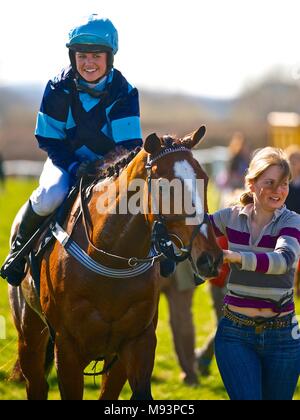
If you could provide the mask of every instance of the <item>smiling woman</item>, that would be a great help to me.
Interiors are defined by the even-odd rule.
[[[130,151],[142,145],[138,92],[113,65],[114,57],[118,50],[118,32],[110,20],[93,14],[70,30],[67,46],[69,50],[70,66],[62,71],[60,75],[49,81],[46,87],[37,120],[35,135],[41,149],[47,152],[48,156],[40,180],[40,186],[33,193],[20,212],[19,227],[11,246],[11,251],[1,269],[1,276],[14,286],[19,286],[24,276],[25,258],[14,260],[17,254],[50,214],[54,212],[63,202],[73,184],[86,172],[90,162],[103,158],[109,154],[120,153],[120,149]]]
[[[285,155],[279,150],[275,153],[275,150],[271,148],[264,148],[256,154],[250,165],[246,179],[246,185],[248,186],[250,194],[256,202],[256,207],[260,207],[265,213],[272,213],[268,215],[271,217],[274,210],[281,208],[284,204],[289,192],[289,182],[291,179],[291,171]],[[268,218],[267,214],[266,214],[262,222],[266,222]]]
[[[228,287],[229,293],[225,300],[231,308],[246,315],[257,316],[271,316],[275,313],[293,310],[293,275],[294,265],[299,253],[298,230],[291,229],[299,225],[299,217],[288,210],[284,205],[289,189],[288,185],[291,175],[289,164],[282,150],[270,147],[266,147],[257,152],[250,163],[245,180],[246,191],[240,198],[242,207],[237,206],[232,208],[224,209],[212,216],[214,221],[221,231],[224,230],[223,223],[227,226],[226,231],[229,241],[229,250],[224,252],[224,261],[233,264]],[[248,309],[243,298],[257,298],[261,300],[252,303]],[[286,295],[290,296],[289,305],[285,306],[280,303],[281,299],[286,300]],[[262,297],[274,303],[261,302]],[[280,282],[278,277],[281,273],[285,275]],[[240,270],[247,271],[241,277]],[[276,220],[276,231],[273,225]],[[271,276],[275,276],[273,282]]]
[[[288,161],[282,150],[266,146],[255,154],[250,164],[246,178],[246,191],[240,199],[242,205],[221,210],[211,216],[218,236],[226,235],[229,245],[229,250],[224,252],[224,261],[230,263],[231,267],[227,288],[228,292],[225,298],[224,318],[220,321],[215,343],[217,362],[226,388],[231,399],[275,400],[292,399],[299,375],[300,351],[300,342],[293,333],[294,327],[297,322],[294,317],[294,298],[293,287],[295,270],[300,254],[300,217],[286,208],[284,204],[288,194],[288,185],[291,175]]]
[[[106,74],[107,70],[107,52],[94,52],[90,53],[76,52],[75,54],[76,66],[77,70],[82,78],[86,81],[90,83],[96,83]]]

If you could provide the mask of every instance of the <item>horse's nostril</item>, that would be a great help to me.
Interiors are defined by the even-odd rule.
[[[211,259],[208,254],[204,253],[197,259],[197,267],[201,272],[202,273],[209,273],[211,270],[212,269],[211,264]]]
[[[213,278],[218,277],[219,273],[218,274],[218,270],[213,270],[211,273],[211,275]]]
[[[218,275],[218,270],[221,265],[222,262],[219,257],[218,259],[214,259],[211,255],[207,253],[203,253],[197,260],[197,267],[200,273],[208,277],[217,277]]]
[[[200,266],[205,265],[209,265],[210,261],[209,255],[206,253],[202,253],[200,257],[197,260],[197,265]]]

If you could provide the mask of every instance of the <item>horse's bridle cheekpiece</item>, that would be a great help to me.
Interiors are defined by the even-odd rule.
[[[166,258],[160,262],[161,275],[164,277],[168,277],[176,271],[176,264],[184,261],[188,259],[190,261],[194,275],[194,281],[196,285],[202,285],[205,281],[200,275],[197,267],[191,255],[192,251],[193,243],[201,228],[205,224],[210,223],[207,213],[203,213],[203,219],[193,230],[189,245],[185,246],[182,240],[175,234],[169,232],[166,224],[168,221],[177,220],[184,220],[195,217],[196,213],[192,215],[173,216],[167,217],[159,213],[154,202],[154,206],[156,219],[153,224],[151,237],[154,248]],[[148,207],[152,193],[152,170],[153,164],[166,155],[177,152],[185,152],[192,153],[191,150],[183,146],[174,146],[165,149],[151,159],[151,155],[148,155],[148,161],[146,167],[147,172],[148,194]],[[172,240],[174,237],[180,245],[179,249]],[[174,251],[178,248],[179,254]]]
[[[53,236],[58,240],[68,253],[89,270],[102,276],[112,278],[127,278],[139,276],[151,269],[155,263],[160,262],[161,275],[167,277],[172,274],[176,268],[176,264],[189,259],[194,272],[194,279],[196,286],[205,282],[200,275],[191,255],[194,240],[199,233],[202,226],[209,223],[208,213],[204,213],[202,222],[195,226],[188,246],[185,246],[182,240],[176,235],[169,232],[166,223],[171,220],[181,220],[195,216],[173,216],[167,217],[159,213],[155,215],[155,219],[152,227],[151,240],[151,248],[148,257],[141,259],[135,257],[127,258],[109,253],[101,249],[95,247],[90,238],[87,226],[86,217],[86,209],[84,205],[83,188],[83,177],[80,183],[80,199],[81,213],[86,236],[90,246],[98,252],[105,256],[120,262],[124,262],[128,265],[128,269],[118,269],[107,267],[92,259],[71,237],[57,222],[50,226]],[[169,154],[183,151],[191,153],[191,150],[183,146],[177,146],[164,149],[161,153],[151,159],[151,155],[149,153],[146,167],[147,173],[148,195],[148,204],[149,206],[151,195],[152,167],[154,163],[163,157]],[[179,247],[173,242],[172,238],[176,238]],[[175,247],[179,252],[175,252]]]

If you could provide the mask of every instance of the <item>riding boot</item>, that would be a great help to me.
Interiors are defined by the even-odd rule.
[[[30,200],[26,205],[25,210],[22,217],[17,234],[11,246],[10,252],[2,266],[0,272],[1,277],[7,280],[9,284],[16,287],[20,285],[25,275],[26,255],[22,258],[15,262],[13,260],[19,252],[37,230],[46,217],[37,215],[32,208]]]

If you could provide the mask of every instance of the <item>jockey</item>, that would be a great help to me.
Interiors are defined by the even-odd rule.
[[[115,150],[116,146],[121,146],[129,150],[142,145],[138,91],[128,83],[121,73],[113,67],[114,57],[118,50],[118,32],[110,20],[100,18],[94,13],[82,24],[69,31],[69,42],[65,45],[69,48],[70,66],[62,71],[60,75],[49,81],[46,86],[37,120],[35,135],[41,149],[47,152],[48,156],[41,175],[38,188],[34,191],[23,209],[22,219],[16,236],[11,246],[11,250],[1,270],[1,276],[14,286],[19,286],[24,276],[25,258],[7,266],[46,218],[62,204],[76,178],[91,161],[96,160]]]

